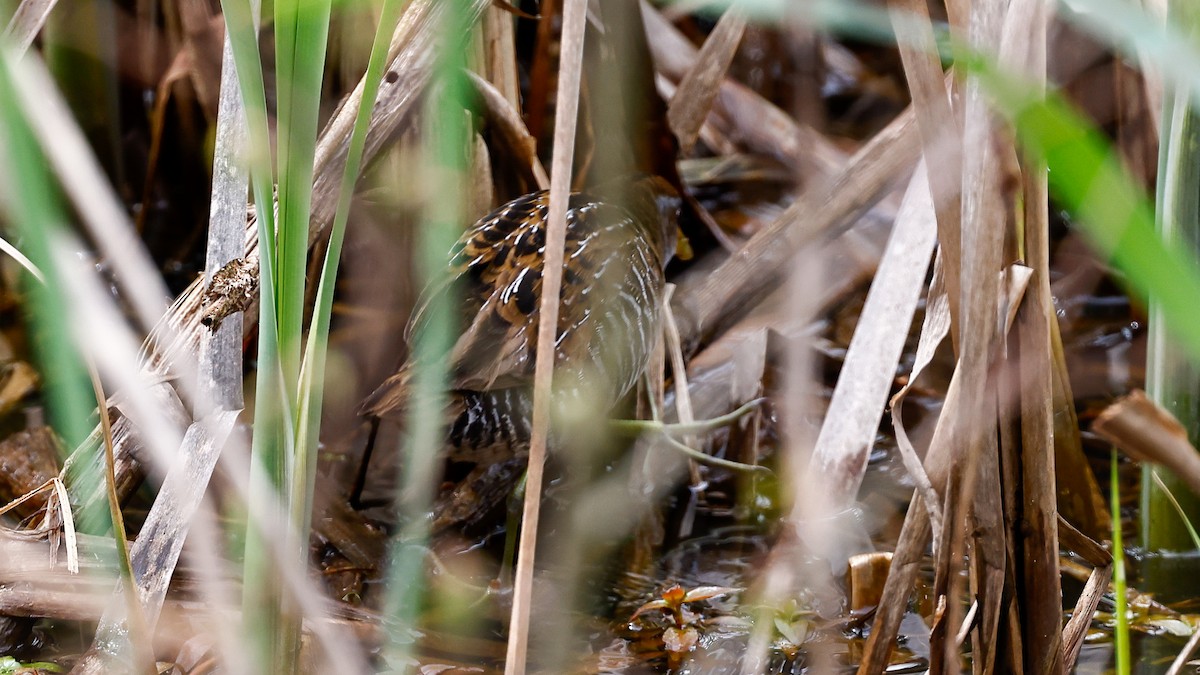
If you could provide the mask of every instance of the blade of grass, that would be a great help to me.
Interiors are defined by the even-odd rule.
[[[308,236],[311,211],[318,118],[331,6],[329,0],[274,0],[277,103],[277,139],[278,213],[275,264],[272,276],[263,278],[264,284],[272,284],[275,297],[276,362],[266,366],[277,371],[282,385],[281,416],[268,422],[273,426],[278,424],[285,436],[282,456],[272,468],[276,485],[283,494],[289,517],[288,535],[296,556],[308,560],[308,528],[312,510],[309,474],[315,478],[315,462],[302,460],[299,442],[305,434],[300,428],[308,411],[300,407],[299,396],[304,309],[306,295]],[[298,665],[302,619],[293,603],[280,596],[282,619],[269,662],[283,672],[294,672]],[[319,424],[319,411],[313,424]]]
[[[28,256],[43,273],[48,283],[29,283],[27,307],[34,327],[32,343],[45,379],[45,385],[51,405],[51,419],[68,447],[76,447],[87,437],[86,421],[91,409],[85,371],[71,342],[65,319],[68,305],[61,284],[59,273],[50,253],[53,240],[67,221],[55,182],[49,173],[47,161],[38,145],[32,128],[22,111],[24,107],[13,77],[13,65],[18,58],[5,44],[0,49],[0,155],[5,207],[22,238],[22,245]]]
[[[293,496],[301,497],[304,504],[311,505],[315,488],[318,445],[329,331],[335,284],[348,217],[361,166],[369,123],[387,58],[388,47],[403,7],[400,0],[384,0],[365,75],[355,123],[350,139],[328,245],[321,270],[312,319],[300,374],[297,452],[297,469],[293,476]],[[311,525],[311,508],[304,508],[297,523],[301,532],[307,532]]]
[[[105,461],[105,485],[113,531],[118,568],[123,584],[120,592],[126,604],[126,621],[131,660],[130,667],[136,672],[147,674],[156,672],[151,645],[152,637],[137,593],[138,583],[130,558],[129,545],[116,486],[115,464],[111,425],[109,419],[107,397],[94,363],[88,362],[86,366],[97,403]]]
[[[65,246],[62,229],[67,221],[56,184],[49,172],[46,158],[38,144],[32,128],[23,114],[13,69],[18,57],[5,41],[0,46],[0,167],[6,192],[2,201],[10,219],[22,234],[28,255],[45,274],[45,283],[28,283],[26,306],[32,326],[34,350],[39,357],[55,427],[68,445],[77,446],[86,438],[86,421],[92,408],[83,385],[86,376],[67,324],[70,311],[59,265],[53,254],[55,247]],[[81,474],[81,484],[77,486],[76,494],[93,494],[102,492],[106,483],[111,490],[113,483],[91,474]],[[119,509],[110,497],[108,524],[120,539],[121,523]],[[71,507],[63,490],[58,490],[64,517]],[[121,647],[133,655],[137,649],[127,635]],[[132,577],[127,558],[121,558],[116,566]],[[102,415],[107,415],[107,407],[101,404]],[[150,664],[142,657],[142,669]]]
[[[277,291],[277,316],[280,339],[279,349],[288,401],[295,401],[299,379],[309,223],[311,213],[315,152],[321,87],[327,43],[330,12],[330,0],[274,0],[276,54],[277,114],[278,235],[274,283]]]
[[[1115,448],[1111,451],[1110,470],[1110,487],[1113,565],[1112,590],[1116,606],[1115,613],[1114,642],[1115,672],[1119,675],[1125,675],[1131,672],[1130,643],[1130,625],[1127,605],[1125,563],[1122,532],[1120,500],[1120,487],[1117,452]]]
[[[1167,486],[1159,476],[1158,472],[1151,468],[1150,475],[1152,480],[1157,488],[1162,491],[1164,496],[1171,505],[1187,532],[1196,550],[1200,551],[1200,535],[1191,522],[1191,518],[1183,508],[1171,489]]]

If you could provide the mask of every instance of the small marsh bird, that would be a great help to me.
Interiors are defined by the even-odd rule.
[[[661,328],[661,309],[665,266],[675,252],[679,236],[677,226],[681,200],[673,186],[658,176],[608,183],[588,193],[577,193],[570,196],[555,355],[554,385],[556,402],[579,401],[605,414],[630,391],[644,371]],[[450,271],[461,297],[463,332],[449,352],[450,390],[447,455],[450,459],[486,463],[524,454],[528,444],[549,201],[547,190],[518,197],[479,220],[464,233],[451,252]],[[362,413],[382,417],[398,415],[406,406],[412,363],[384,382],[363,404]],[[421,320],[428,296],[408,326],[409,337]]]

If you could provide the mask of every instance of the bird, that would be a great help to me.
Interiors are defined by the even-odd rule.
[[[660,176],[642,176],[608,182],[569,197],[559,313],[554,354],[554,399],[562,408],[564,401],[607,412],[630,393],[646,369],[661,328],[666,265],[685,241],[679,231],[680,193]],[[448,369],[446,459],[484,464],[507,460],[527,450],[531,431],[532,393],[549,213],[549,191],[541,190],[518,197],[479,219],[464,232],[449,252],[448,280],[427,289],[405,332],[408,340],[420,329],[432,299],[452,288],[459,298],[462,333],[444,356]],[[415,362],[408,361],[366,398],[359,412],[373,418],[401,417],[407,406]]]

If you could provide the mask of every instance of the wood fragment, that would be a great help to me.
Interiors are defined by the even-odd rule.
[[[211,332],[216,333],[226,319],[231,315],[244,312],[250,308],[257,298],[259,273],[257,261],[248,261],[242,257],[227,262],[214,273],[204,295],[204,310],[201,316],[201,324],[208,327]]]
[[[0,503],[7,502],[39,490],[58,474],[58,460],[62,450],[60,442],[51,427],[43,426],[13,434],[0,442]],[[28,517],[46,505],[48,495],[42,490],[39,495],[27,500],[14,511],[20,517]]]

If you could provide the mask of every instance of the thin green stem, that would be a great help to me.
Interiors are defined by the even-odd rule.
[[[93,363],[88,359],[86,366],[96,400],[105,464],[105,485],[119,570],[123,583],[122,594],[126,602],[128,633],[133,667],[141,673],[155,673],[154,658],[150,647],[152,643],[150,630],[139,599],[139,587],[129,553],[129,545],[116,486],[115,455],[112,432],[107,406],[107,399],[102,383]]]
[[[1126,577],[1121,520],[1119,476],[1117,452],[1115,448],[1111,451],[1110,474],[1113,570],[1113,592],[1116,606],[1115,613],[1114,646],[1117,675],[1126,675],[1131,672],[1129,621],[1126,591]]]
[[[668,436],[664,436],[667,446],[685,455],[699,463],[723,468],[740,473],[759,473],[769,475],[774,473],[766,466],[746,464],[709,455],[694,449]]]
[[[614,431],[631,435],[635,435],[648,432],[657,432],[673,437],[706,432],[727,426],[738,420],[754,410],[765,402],[766,398],[759,398],[746,403],[730,413],[709,419],[699,420],[689,423],[666,423],[656,420],[611,420],[610,424]]]

